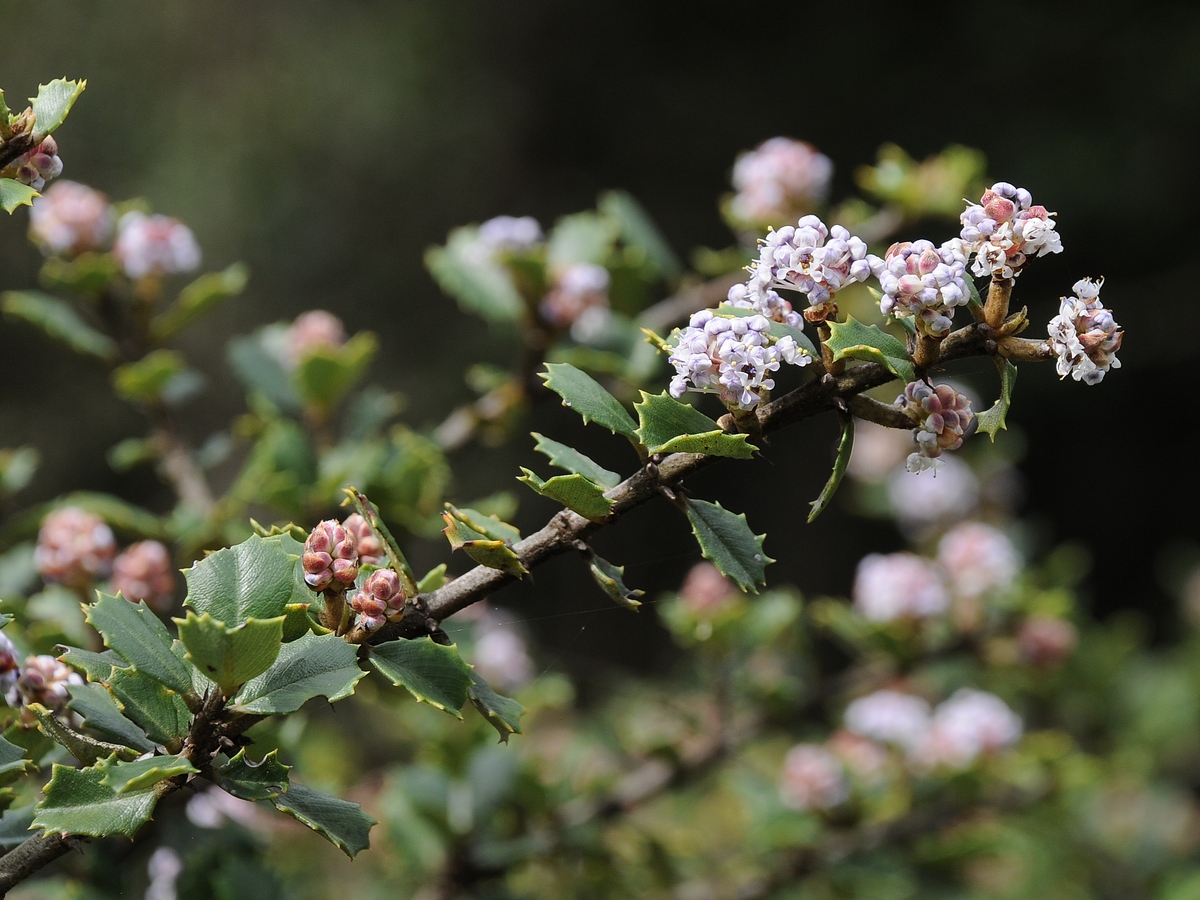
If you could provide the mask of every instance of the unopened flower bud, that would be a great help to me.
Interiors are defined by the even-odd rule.
[[[67,689],[69,685],[82,685],[83,679],[72,669],[51,655],[29,656],[20,668],[15,682],[10,688],[6,696],[8,704],[13,707],[25,707],[36,702],[54,712],[64,708],[69,697]],[[34,721],[33,716],[22,716],[22,724],[28,726]]]
[[[62,160],[58,155],[58,146],[52,137],[47,136],[39,145],[16,159],[6,169],[15,170],[13,177],[20,182],[28,185],[36,191],[41,191],[45,186],[46,182],[58,176],[63,170]]]
[[[98,515],[73,507],[63,507],[48,514],[42,522],[34,557],[38,571],[46,581],[60,584],[77,589],[87,588],[97,580],[108,575],[116,552],[116,542],[112,531]]]
[[[830,809],[845,801],[850,793],[842,763],[824,747],[811,743],[802,743],[793,747],[785,757],[780,783],[780,797],[787,806],[800,811]]]
[[[73,256],[86,251],[102,249],[112,237],[115,221],[113,208],[104,194],[82,184],[71,181],[58,181],[33,202],[29,216],[31,237],[47,254]]]
[[[954,308],[966,304],[969,299],[969,290],[965,281],[966,257],[958,240],[950,241],[938,248],[926,240],[892,244],[885,257],[867,256],[872,271],[879,280],[884,294],[880,301],[880,309],[886,315],[913,318],[919,333],[936,337],[944,337],[951,328]]]
[[[833,170],[833,163],[809,143],[784,137],[774,137],[765,141],[754,150],[739,155],[733,167],[732,182],[737,193],[729,201],[728,214],[736,226],[750,228],[777,227],[811,212],[826,201]]]
[[[1121,363],[1115,356],[1123,341],[1123,331],[1098,298],[1103,279],[1096,281],[1086,278],[1074,284],[1075,297],[1061,297],[1060,313],[1049,322],[1049,344],[1057,356],[1056,369],[1061,378],[1070,374],[1074,380],[1090,384],[1099,383],[1110,368],[1120,368]]]
[[[302,560],[306,583],[315,591],[322,591],[331,586],[338,590],[344,590],[355,582],[358,574],[359,563],[356,537],[339,522],[331,519],[322,521],[315,527],[306,540]]]
[[[115,558],[111,582],[112,589],[131,601],[143,601],[156,610],[164,610],[169,604],[175,592],[175,576],[170,554],[166,546],[158,541],[148,540],[133,544]]]
[[[118,223],[118,234],[113,247],[113,254],[122,265],[127,276],[136,279],[152,275],[167,275],[193,270],[200,264],[201,252],[191,229],[177,219],[161,215],[150,215],[137,211],[131,211],[122,216]]]
[[[405,602],[405,594],[401,588],[399,576],[394,570],[385,568],[374,571],[366,580],[361,589],[353,592],[347,597],[347,604],[357,613],[356,624],[368,631],[376,630],[389,620],[397,620],[402,616]]]
[[[346,340],[346,333],[342,321],[335,315],[327,311],[318,309],[305,312],[299,315],[288,329],[284,353],[289,366],[295,367],[315,350],[326,349],[334,349],[344,344]]]
[[[16,683],[19,671],[19,666],[16,659],[17,653],[16,648],[6,634],[0,631],[0,694],[6,695],[12,690]]]
[[[381,540],[375,533],[366,519],[358,513],[354,513],[344,520],[343,525],[346,530],[354,535],[357,543],[360,564],[381,567],[388,563],[388,558],[386,550]]]
[[[907,384],[904,391],[896,400],[896,405],[902,408],[916,424],[915,434],[918,450],[909,456],[906,467],[913,473],[929,468],[937,468],[936,459],[945,450],[954,450],[961,446],[966,431],[975,418],[968,398],[947,384],[934,386],[924,381],[916,381]]]
[[[1044,668],[1052,668],[1064,662],[1074,651],[1078,637],[1076,627],[1070,622],[1060,618],[1043,615],[1034,615],[1025,619],[1020,626],[1017,637],[1018,649],[1023,660],[1033,666]]]

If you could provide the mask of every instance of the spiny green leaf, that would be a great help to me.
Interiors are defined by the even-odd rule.
[[[187,649],[189,659],[228,696],[234,693],[241,685],[270,668],[282,648],[284,616],[262,620],[250,618],[240,625],[230,628],[207,613],[199,617],[189,611],[185,619],[175,619],[181,641]]]
[[[309,699],[324,695],[330,703],[351,695],[357,683],[366,673],[357,666],[357,648],[334,634],[318,635],[310,633],[282,647],[274,664],[264,673],[246,683],[232,701],[233,708],[240,712],[263,714],[281,714],[295,712]]]
[[[29,186],[10,178],[0,178],[0,207],[6,212],[11,214],[19,205],[31,206],[34,199],[41,195]]]
[[[52,711],[37,703],[31,703],[27,708],[34,715],[42,732],[64,748],[81,763],[88,765],[115,755],[131,760],[138,755],[137,751],[127,747],[98,740],[74,730],[58,719]]]
[[[132,668],[124,669],[113,668],[106,683],[119,704],[124,715],[139,725],[145,732],[148,738],[157,744],[166,745],[184,736],[188,731],[192,717],[191,712],[179,694],[167,688],[159,682]]]
[[[478,228],[465,226],[451,232],[444,247],[434,247],[427,250],[424,257],[425,265],[442,290],[456,299],[464,310],[480,315],[491,321],[510,322],[519,320],[525,313],[525,304],[513,283],[511,276],[502,265],[488,258],[479,259],[477,240]]]
[[[282,639],[284,643],[289,643],[297,639],[306,633],[313,630],[315,623],[309,613],[310,603],[294,603],[286,605],[282,633]]]
[[[108,650],[99,653],[75,647],[63,647],[64,652],[58,657],[61,661],[83,673],[92,682],[106,682],[113,668],[127,668],[129,664],[114,651]]]
[[[47,84],[39,86],[37,97],[29,99],[36,118],[32,139],[37,143],[56,130],[62,123],[78,98],[85,89],[87,84],[86,80],[77,81],[62,79],[56,79]]]
[[[747,435],[726,433],[717,422],[690,406],[672,398],[666,393],[652,395],[642,390],[642,400],[634,406],[639,418],[638,438],[650,453],[691,452],[733,458],[751,458],[757,447],[748,443]]]
[[[151,325],[152,334],[157,341],[164,341],[171,337],[219,303],[242,293],[248,280],[248,268],[241,262],[231,265],[221,272],[206,273],[184,287],[175,303],[162,313],[155,317]]]
[[[572,365],[565,363],[546,363],[546,372],[538,374],[545,380],[547,387],[562,397],[564,405],[575,410],[583,419],[585,423],[593,421],[614,432],[635,440],[637,425],[621,403],[589,375]]]
[[[978,430],[988,434],[994,443],[997,431],[1007,428],[1006,418],[1011,405],[1012,393],[1017,374],[1017,367],[1009,361],[995,356],[994,361],[1001,374],[1001,393],[1000,397],[993,406],[977,415],[978,425]]]
[[[144,759],[128,762],[118,762],[105,766],[101,783],[119,795],[139,792],[153,788],[159,782],[182,775],[196,773],[200,771],[188,760],[178,755],[158,755]]]
[[[526,708],[517,701],[497,693],[476,671],[471,669],[471,685],[468,689],[468,696],[474,706],[497,731],[501,743],[507,743],[510,734],[521,734],[520,719]]]
[[[184,603],[201,614],[207,613],[227,626],[237,626],[252,618],[263,620],[283,615],[287,604],[292,601],[296,557],[283,548],[280,536],[265,539],[256,535],[232,547],[220,550],[198,562],[184,572],[188,590]]]
[[[29,759],[25,750],[0,737],[0,785],[4,785],[16,780],[28,772],[36,769],[36,765]]]
[[[744,514],[734,514],[716,503],[692,499],[688,501],[687,514],[704,557],[713,562],[723,574],[732,579],[743,591],[756,593],[758,584],[765,584],[765,565],[775,561],[763,552],[764,536],[754,534],[749,527]]]
[[[179,693],[188,693],[192,688],[191,675],[187,666],[175,656],[171,649],[173,638],[165,626],[143,602],[134,603],[121,597],[101,593],[95,603],[86,608],[87,621],[100,632],[106,645],[139,671]]]
[[[461,718],[461,709],[467,700],[471,679],[471,669],[461,658],[455,645],[437,644],[428,637],[412,640],[397,640],[369,647],[369,660],[371,665],[395,685],[404,687],[419,701],[427,703]]]
[[[522,474],[517,480],[528,485],[537,492],[560,503],[582,516],[592,521],[602,521],[610,515],[614,502],[604,496],[604,489],[579,474],[559,475],[544,481],[529,469],[521,467]]]
[[[119,347],[113,339],[94,328],[83,319],[72,305],[55,297],[36,291],[7,291],[0,295],[0,309],[7,314],[36,326],[53,338],[62,342],[76,352],[98,358],[106,362],[111,362],[119,358]],[[0,179],[0,189],[10,182],[6,179]]]
[[[450,503],[446,503],[445,507],[448,512],[468,527],[490,539],[513,543],[521,540],[521,534],[516,527],[502,521],[497,516],[486,516],[473,509],[467,508],[458,509]]]
[[[595,581],[608,596],[621,606],[635,610],[643,604],[636,598],[644,595],[644,591],[629,588],[623,583],[624,567],[615,565],[592,553],[589,562],[589,569]]]
[[[447,526],[442,530],[454,550],[462,550],[479,564],[502,571],[516,578],[522,578],[528,571],[510,547],[500,540],[489,539],[481,533],[474,530],[448,512],[444,512],[441,517]]]
[[[55,764],[51,780],[46,786],[43,799],[36,809],[32,825],[44,829],[46,833],[76,834],[100,837],[120,834],[132,838],[143,824],[150,819],[158,798],[157,791],[149,790],[119,794],[103,782],[109,766],[102,762],[92,767],[81,769]]]
[[[254,801],[271,799],[288,790],[290,766],[282,764],[278,759],[278,750],[273,750],[257,763],[248,760],[244,747],[231,759],[223,765],[215,766],[213,771],[218,785],[230,794],[243,800]]]
[[[809,523],[813,522],[828,504],[839,486],[847,468],[851,455],[854,436],[854,416],[844,415],[841,420],[842,434],[839,443],[836,457],[830,477],[818,498],[809,504],[812,508],[807,519]]]
[[[915,370],[903,342],[873,325],[867,326],[850,316],[845,323],[830,322],[831,335],[826,344],[833,352],[833,360],[852,358],[881,364],[906,383],[915,380]]]
[[[305,786],[293,783],[286,792],[270,800],[275,807],[293,817],[323,836],[352,858],[360,851],[369,847],[369,830],[377,821],[364,813],[359,804],[315,791]]]
[[[607,488],[616,487],[622,480],[619,474],[603,468],[578,450],[534,432],[532,435],[536,441],[535,449],[545,455],[553,465],[584,477]]]
[[[67,685],[70,700],[67,706],[83,719],[84,725],[105,735],[123,745],[141,752],[152,751],[156,746],[139,726],[124,716],[107,688],[99,684]]]

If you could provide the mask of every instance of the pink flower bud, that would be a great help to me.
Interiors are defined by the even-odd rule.
[[[321,349],[331,349],[339,347],[346,342],[346,333],[342,322],[336,315],[324,310],[310,310],[299,315],[288,330],[286,341],[285,352],[288,364],[294,367],[314,351]]]
[[[86,186],[72,181],[59,181],[33,202],[29,216],[31,237],[47,254],[74,256],[86,251],[101,249],[110,239],[114,229],[115,215],[112,207],[105,195]]]
[[[1040,615],[1029,616],[1021,625],[1017,637],[1018,647],[1021,657],[1032,666],[1043,668],[1053,668],[1064,662],[1073,652],[1077,643],[1077,630],[1071,622],[1055,617]]]
[[[113,247],[113,253],[129,277],[136,279],[152,275],[166,275],[194,270],[200,263],[201,251],[192,231],[179,220],[161,215],[150,215],[137,211],[131,211],[122,216],[118,223],[118,235]]]
[[[843,765],[834,755],[820,745],[809,743],[794,745],[785,758],[780,784],[780,797],[786,805],[800,811],[813,809],[820,810],[829,809],[845,801],[849,793]]]
[[[33,703],[37,703],[55,712],[64,708],[69,697],[67,690],[68,685],[79,685],[84,682],[76,672],[53,656],[43,655],[28,657],[20,670],[15,682],[9,690],[6,699],[11,707],[26,707]],[[32,725],[32,716],[22,716],[22,725]]]
[[[347,600],[348,605],[358,614],[356,622],[359,626],[369,631],[381,627],[385,621],[399,619],[403,614],[406,597],[401,587],[399,576],[393,569],[377,569],[366,580],[361,589],[352,593]]]
[[[50,513],[44,518],[39,534],[34,559],[39,572],[46,581],[63,584],[71,588],[84,589],[109,573],[116,550],[116,542],[112,532],[99,516],[74,507],[64,507]]]
[[[360,564],[381,567],[386,565],[388,561],[387,554],[382,542],[376,535],[365,518],[358,513],[354,513],[345,520],[343,524],[346,530],[355,536],[358,548]]]
[[[306,583],[315,591],[322,591],[333,585],[336,589],[343,590],[354,582],[358,573],[358,558],[356,537],[336,520],[324,520],[315,527],[306,541],[302,561]]]
[[[118,592],[131,602],[143,601],[156,610],[164,610],[170,603],[175,591],[176,580],[170,554],[166,546],[157,541],[148,540],[134,544],[118,555],[114,562],[111,586],[114,593]]]

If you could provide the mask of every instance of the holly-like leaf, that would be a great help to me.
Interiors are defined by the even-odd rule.
[[[501,520],[496,516],[487,516],[473,509],[467,508],[459,509],[449,503],[445,503],[445,507],[448,512],[468,527],[490,539],[512,543],[521,540],[521,534],[517,528]]]
[[[85,725],[123,745],[141,752],[153,751],[156,746],[139,726],[123,715],[110,693],[104,686],[97,684],[67,685],[69,697],[68,707],[82,718]]]
[[[623,583],[624,567],[615,565],[592,553],[589,559],[589,569],[598,586],[617,604],[626,608],[635,610],[642,605],[638,598],[643,595],[645,591],[629,588]]]
[[[744,514],[734,514],[716,503],[692,499],[688,501],[687,514],[704,557],[713,562],[722,573],[733,580],[743,591],[756,593],[758,584],[765,584],[765,566],[774,561],[763,552],[764,535],[755,535],[749,527]]]
[[[99,653],[75,647],[61,647],[64,651],[58,658],[63,662],[81,672],[92,682],[106,682],[113,668],[127,668],[129,664],[114,651],[108,650]]]
[[[271,668],[245,684],[232,701],[233,708],[240,712],[262,714],[282,714],[295,712],[309,699],[324,695],[330,703],[352,694],[357,683],[366,673],[358,667],[356,647],[333,634],[319,635],[309,633],[283,647]]]
[[[61,125],[77,99],[85,89],[87,84],[86,80],[77,81],[62,79],[56,79],[45,85],[40,85],[37,96],[29,99],[36,118],[33,133],[33,139],[36,144],[53,132]]]
[[[850,316],[845,323],[830,322],[831,335],[826,344],[832,350],[834,361],[850,358],[882,364],[905,383],[915,380],[915,369],[903,342],[874,325],[867,326]]]
[[[517,480],[530,486],[534,491],[558,502],[587,519],[598,522],[602,521],[611,513],[614,502],[604,496],[604,488],[578,474],[562,475],[552,477],[544,481],[536,474],[527,468],[521,467],[522,474]]]
[[[36,809],[32,824],[48,833],[75,834],[99,837],[121,834],[132,839],[140,827],[150,818],[158,799],[157,791],[150,789],[119,794],[103,782],[112,764],[106,761],[91,767],[81,769],[55,764],[50,782],[46,785],[43,799]]]
[[[218,685],[226,696],[232,695],[241,685],[270,668],[279,654],[282,645],[284,616],[262,620],[251,618],[242,624],[231,628],[213,618],[207,613],[199,617],[189,610],[186,619],[175,619],[181,641],[187,649],[188,658],[210,679]]]
[[[28,757],[24,749],[0,737],[0,785],[4,785],[16,780],[28,772],[36,769],[36,765]]]
[[[522,577],[529,572],[513,551],[504,541],[491,539],[468,526],[449,512],[444,512],[441,517],[447,526],[442,530],[454,550],[462,550],[479,564],[502,571],[516,578]]]
[[[501,743],[507,743],[510,734],[521,734],[520,719],[526,708],[517,701],[497,693],[476,671],[471,670],[471,685],[468,689],[468,696],[474,706],[497,731]]]
[[[95,603],[86,608],[87,622],[100,632],[106,645],[136,669],[176,692],[188,693],[192,686],[191,675],[186,664],[177,658],[171,649],[173,638],[161,620],[142,602],[134,603],[121,597],[101,593]]]
[[[119,795],[139,792],[153,788],[159,782],[182,775],[197,773],[199,770],[188,760],[178,755],[157,755],[140,760],[128,762],[117,762],[104,766],[104,773],[101,779],[101,783]]]
[[[726,433],[718,423],[689,405],[676,400],[665,393],[654,395],[641,391],[642,401],[633,405],[639,418],[638,438],[650,453],[690,452],[732,458],[751,458],[758,448],[748,443],[747,435]]]
[[[465,311],[472,312],[492,321],[511,322],[520,319],[525,313],[525,304],[513,283],[511,276],[501,264],[489,258],[481,258],[477,250],[477,227],[463,227],[451,232],[444,247],[433,247],[426,251],[424,259],[426,266],[443,291],[454,297]]]
[[[997,431],[1007,428],[1006,418],[1011,405],[1012,393],[1017,374],[1017,367],[1009,361],[995,356],[994,361],[1001,374],[1001,395],[993,406],[977,415],[978,430],[987,433],[994,443]]]
[[[119,704],[124,715],[140,726],[150,740],[160,745],[166,745],[186,734],[193,716],[180,695],[153,679],[132,668],[123,669],[113,668],[106,683]]]
[[[418,700],[461,718],[461,710],[468,697],[468,690],[471,684],[471,668],[462,659],[455,645],[441,645],[426,637],[412,640],[399,640],[371,646],[368,659],[371,665],[395,685],[404,687]]]
[[[284,643],[289,643],[297,639],[306,633],[313,630],[316,624],[309,613],[310,603],[294,603],[286,605],[282,633],[282,639]]]
[[[41,195],[29,186],[10,178],[0,178],[0,209],[11,214],[19,205],[31,206],[34,199]]]
[[[841,417],[842,434],[839,443],[836,457],[831,474],[819,497],[810,503],[811,509],[807,520],[810,524],[817,518],[833,497],[846,471],[852,452],[854,436],[854,416],[846,415]]]
[[[359,804],[315,791],[305,786],[293,783],[286,792],[269,801],[279,810],[291,816],[323,836],[352,858],[360,851],[369,847],[369,832],[376,820],[364,813]]]
[[[5,852],[18,846],[29,838],[29,829],[32,823],[35,808],[32,804],[19,808],[7,810],[0,820],[0,849]]]
[[[602,467],[578,450],[534,432],[532,435],[536,441],[535,449],[545,455],[552,464],[569,472],[580,475],[607,488],[614,488],[622,481],[621,476]]]
[[[253,801],[272,799],[289,789],[289,767],[278,760],[278,750],[272,750],[258,764],[248,759],[244,747],[228,762],[213,769],[217,784],[227,792],[242,800]]]
[[[175,303],[153,319],[151,326],[152,336],[159,341],[167,340],[189,324],[223,301],[241,294],[245,288],[248,278],[248,268],[242,263],[234,263],[221,272],[205,273],[182,289]]]
[[[83,319],[71,304],[50,295],[35,291],[7,291],[0,295],[0,308],[4,313],[27,322],[39,328],[49,336],[63,343],[76,352],[110,362],[120,357],[117,343],[107,335],[94,328]],[[0,189],[10,181],[3,178],[0,182]]]
[[[588,374],[567,363],[546,363],[546,372],[539,374],[545,381],[547,387],[562,397],[564,406],[574,409],[583,419],[585,423],[593,421],[614,432],[636,441],[637,425],[621,403]]]
[[[292,602],[296,556],[287,552],[281,544],[282,536],[263,538],[256,535],[232,547],[220,550],[201,560],[184,572],[188,590],[184,603],[200,614],[207,614],[230,627],[243,624],[250,618],[262,620],[283,616],[287,604]]]
[[[44,734],[63,747],[85,766],[114,755],[131,760],[139,754],[131,748],[102,741],[76,731],[57,718],[54,712],[37,703],[31,703],[27,708],[37,721],[40,728]]]

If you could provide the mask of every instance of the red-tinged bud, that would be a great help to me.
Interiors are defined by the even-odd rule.
[[[148,540],[134,544],[121,553],[114,562],[111,586],[114,593],[118,592],[131,602],[144,601],[152,608],[163,612],[170,603],[175,591],[176,581],[169,551],[166,546],[157,541]]]
[[[1018,633],[1018,648],[1022,658],[1029,664],[1042,668],[1053,668],[1064,662],[1074,651],[1077,641],[1077,630],[1071,622],[1053,616],[1035,615],[1028,618],[1023,622]]]
[[[372,529],[366,519],[358,513],[354,513],[345,520],[343,524],[347,531],[353,534],[357,541],[360,564],[381,567],[387,564],[388,560],[387,554],[382,542]]]
[[[75,589],[86,589],[96,581],[108,575],[116,552],[116,542],[111,530],[99,516],[74,507],[64,507],[50,513],[44,518],[39,534],[34,559],[39,572],[46,581],[62,584]]]
[[[382,626],[384,622],[390,620],[395,621],[402,617],[406,598],[401,586],[398,574],[393,569],[378,569],[367,578],[360,590],[356,591],[348,597],[347,603],[357,614],[356,624],[365,630],[372,631]]]
[[[356,537],[346,530],[343,525],[335,520],[326,520],[319,523],[313,530],[306,541],[302,562],[306,583],[315,591],[322,591],[332,586],[336,589],[343,590],[354,583],[358,573],[358,558]]]

